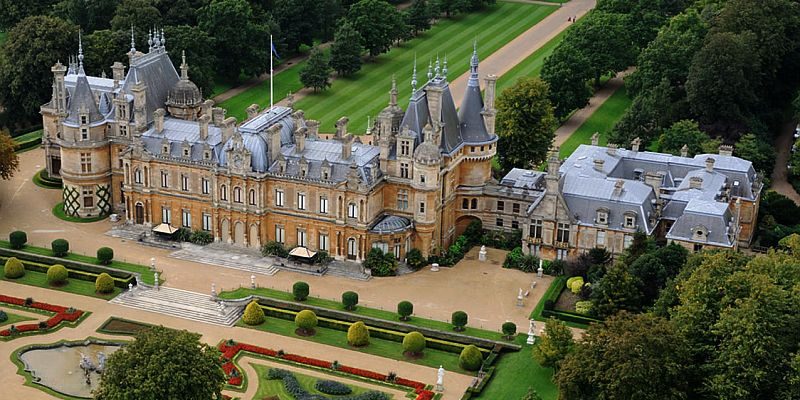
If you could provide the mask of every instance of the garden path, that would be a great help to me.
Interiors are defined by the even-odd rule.
[[[107,339],[121,338],[95,332],[110,316],[123,316],[128,319],[179,329],[183,329],[201,334],[201,340],[211,345],[230,338],[247,343],[286,351],[290,353],[331,360],[336,360],[346,365],[384,373],[390,371],[396,372],[399,376],[429,384],[435,384],[437,373],[436,369],[325,345],[296,338],[287,337],[247,328],[237,327],[224,327],[196,322],[149,312],[121,307],[103,300],[41,288],[0,281],[0,293],[21,298],[32,297],[39,301],[74,307],[92,312],[81,324],[74,328],[65,327],[53,333],[44,335],[27,336],[7,342],[0,342],[0,375],[0,385],[3,389],[3,398],[28,399],[28,400],[53,398],[33,387],[24,386],[24,378],[16,373],[17,367],[10,362],[10,355],[14,350],[29,344],[48,343],[64,340],[82,340],[90,336]],[[448,371],[446,378],[447,389],[443,400],[458,400],[471,382],[472,377]]]
[[[596,112],[598,108],[620,88],[623,86],[623,79],[635,70],[631,68],[627,70],[620,72],[614,77],[609,80],[591,97],[587,106],[574,112],[567,121],[566,121],[555,131],[554,146],[560,146],[590,117]]]
[[[779,135],[775,140],[774,145],[776,149],[776,156],[774,169],[771,176],[771,189],[792,199],[796,204],[800,204],[800,196],[788,181],[788,172],[787,165],[789,164],[790,152],[794,139],[793,135],[795,131],[796,121],[793,120],[786,123],[782,126]]]

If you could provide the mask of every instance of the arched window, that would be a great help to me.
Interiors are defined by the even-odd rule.
[[[358,218],[358,208],[356,204],[352,202],[348,204],[348,217],[351,218]]]
[[[242,192],[241,188],[237,186],[233,190],[233,198],[234,202],[238,203],[242,203]]]
[[[143,174],[141,169],[137,168],[134,172],[134,182],[138,184],[144,183],[143,182]]]
[[[220,190],[220,199],[226,201],[228,200],[228,196],[227,187],[226,185],[221,185]]]
[[[473,198],[471,201],[471,209],[477,209],[478,202],[477,199]]]
[[[249,205],[256,205],[256,193],[254,189],[250,189],[248,196],[248,201]]]
[[[465,199],[462,200],[462,209],[468,209],[469,204],[469,200],[465,198]]]

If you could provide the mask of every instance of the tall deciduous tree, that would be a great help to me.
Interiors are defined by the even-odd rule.
[[[328,63],[327,57],[316,47],[312,49],[306,64],[300,72],[300,80],[304,87],[312,88],[315,92],[326,89],[330,86],[330,79],[331,69]]]
[[[643,306],[643,297],[640,289],[641,281],[629,271],[627,266],[621,263],[617,263],[609,268],[603,278],[593,286],[591,296],[593,302],[592,313],[604,318],[613,315],[619,311],[624,310],[636,312],[641,310]]]
[[[399,38],[402,29],[406,28],[401,14],[394,6],[382,0],[362,0],[350,7],[347,18],[353,25],[363,38],[363,46],[368,50],[370,55],[374,57],[388,50],[395,39]]]
[[[341,76],[345,76],[350,75],[360,70],[362,63],[361,57],[363,50],[361,43],[363,39],[348,20],[343,20],[336,32],[330,54],[330,66]]]
[[[0,130],[0,179],[9,180],[18,168],[19,161],[16,153],[15,152],[15,144],[7,131]]]
[[[100,76],[103,70],[110,75],[110,66],[115,62],[121,62],[126,65],[128,60],[127,54],[130,49],[130,33],[125,31],[115,31],[104,29],[95,31],[88,35],[83,35],[84,56],[85,54],[84,65],[85,72],[89,75]]]
[[[557,371],[562,361],[572,352],[575,345],[572,332],[563,322],[551,317],[545,324],[544,333],[540,338],[539,342],[533,349],[533,355],[535,360],[541,365],[545,367],[552,367]]]
[[[178,399],[220,399],[225,379],[216,349],[200,342],[200,335],[184,331],[174,331],[159,326],[141,331],[133,342],[109,356],[102,380],[94,398],[98,400]]]
[[[46,14],[52,5],[57,0],[27,0],[23,1],[17,0],[0,0],[0,26],[0,31],[9,31],[19,22],[28,17]]]
[[[342,12],[338,1],[330,0],[276,0],[275,10],[273,14],[282,30],[284,41],[288,50],[292,52],[298,51],[301,45],[312,45],[315,38],[328,40],[332,34],[332,30]]]
[[[658,144],[659,151],[676,155],[680,155],[684,145],[687,147],[689,157],[704,152],[704,144],[709,141],[708,135],[700,130],[697,122],[692,120],[682,120],[675,123],[661,134]]]
[[[122,31],[129,31],[133,26],[137,33],[137,37],[144,37],[150,29],[162,26],[162,17],[160,12],[154,5],[153,0],[124,0],[116,9],[114,16],[111,20],[111,25],[112,29]]]
[[[588,83],[593,77],[589,59],[578,48],[563,40],[546,59],[542,67],[541,78],[550,85],[549,96],[554,106],[554,112],[557,118],[564,118],[574,110],[579,109],[587,105],[592,93]]]
[[[93,32],[97,30],[110,28],[110,22],[114,15],[117,7],[121,2],[118,0],[62,0],[53,5],[52,10],[52,15],[56,16],[80,26],[84,32]]]
[[[219,64],[215,54],[212,50],[214,45],[214,39],[198,27],[182,25],[184,26],[165,26],[165,31],[167,42],[167,49],[171,60],[178,70],[183,52],[185,52],[189,69],[189,77],[201,90],[204,95],[208,97],[213,91],[215,71]]]
[[[0,101],[6,109],[8,115],[18,120],[32,120],[38,116],[39,107],[51,99],[53,78],[50,68],[59,60],[66,64],[69,54],[76,53],[78,33],[77,27],[59,18],[43,16],[34,16],[26,19],[9,32],[0,57]]]
[[[430,28],[431,24],[432,14],[431,6],[427,0],[414,0],[411,6],[407,10],[406,15],[406,24],[410,26],[415,35]]]
[[[634,315],[623,313],[608,319],[602,324],[592,324],[577,344],[573,353],[566,357],[554,377],[562,399],[624,399],[679,400],[687,399],[687,384],[684,376],[690,368],[688,365],[690,361],[685,341],[670,321],[649,315]]]
[[[749,133],[741,137],[735,146],[735,152],[737,156],[743,158],[752,162],[754,167],[757,171],[761,171],[770,173],[773,169],[775,161],[775,151],[773,146],[763,138],[759,138],[755,134]]]
[[[578,21],[567,33],[564,40],[585,56],[589,61],[589,66],[591,74],[595,81],[595,85],[599,85],[600,79],[604,74],[622,71],[635,62],[636,51],[634,47],[630,33],[626,25],[627,20],[625,15],[593,11],[585,17]]]
[[[506,170],[516,167],[529,168],[543,162],[552,143],[557,124],[553,112],[553,108],[548,97],[548,85],[539,78],[522,78],[513,85],[503,90],[497,101],[497,123],[499,140],[497,153],[502,167]]]

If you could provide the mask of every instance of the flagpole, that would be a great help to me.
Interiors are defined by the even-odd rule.
[[[274,107],[273,106],[273,48],[274,50],[273,39],[272,34],[270,34],[270,89],[270,108]]]

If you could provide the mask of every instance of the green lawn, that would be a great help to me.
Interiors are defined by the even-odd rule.
[[[567,157],[581,144],[589,144],[591,141],[591,136],[596,132],[600,132],[599,144],[604,146],[607,142],[608,134],[622,117],[632,103],[632,99],[628,95],[624,86],[620,88],[597,109],[560,147],[560,155],[563,159]]]
[[[88,223],[100,221],[106,219],[109,215],[101,215],[93,217],[83,218],[77,217],[70,215],[66,214],[63,208],[63,203],[57,203],[52,210],[53,215],[60,219],[68,222],[83,223]]]
[[[340,311],[345,311],[356,314],[391,321],[401,322],[422,327],[444,331],[452,331],[452,326],[450,323],[422,318],[413,316],[410,321],[400,321],[398,315],[394,312],[359,306],[353,311],[349,311],[345,310],[341,303],[336,301],[311,297],[309,297],[304,303],[314,306],[322,307]],[[243,298],[249,295],[257,295],[285,301],[295,301],[291,293],[268,288],[248,289],[250,288],[241,288],[231,291],[220,292],[219,297],[225,299],[236,299]],[[502,340],[502,335],[499,331],[494,332],[471,327],[468,326],[461,334],[492,340]]]
[[[67,292],[92,297],[104,299],[111,299],[121,292],[120,288],[115,287],[113,292],[109,294],[98,294],[95,290],[95,286],[94,282],[80,280],[71,277],[66,284],[62,286],[52,286],[47,283],[47,274],[41,272],[26,270],[24,277],[13,279],[6,279],[0,270],[0,279],[10,282]]]
[[[22,135],[18,136],[12,138],[15,144],[15,152],[20,153],[31,149],[36,148],[41,144],[43,131],[42,129],[41,129],[26,133]]]
[[[262,399],[271,396],[277,396],[281,400],[296,400],[293,396],[286,391],[282,380],[271,380],[267,379],[268,372],[272,367],[256,364],[252,364],[258,377],[258,389],[254,399]],[[292,372],[300,384],[300,386],[310,393],[332,398],[336,398],[341,397],[326,395],[313,387],[319,379],[303,374]],[[353,391],[349,396],[355,396],[370,391],[361,387],[347,384]]]
[[[479,56],[485,58],[554,11],[556,7],[529,4],[501,2],[482,11],[438,22],[432,29],[376,58],[373,62],[368,63],[357,73],[350,77],[335,80],[331,88],[323,92],[305,97],[297,102],[296,108],[304,110],[307,118],[319,120],[322,124],[320,128],[321,132],[333,132],[335,120],[343,116],[349,117],[352,132],[363,132],[367,125],[367,116],[374,116],[387,105],[392,74],[397,77],[400,106],[405,107],[411,94],[410,79],[415,56],[418,61],[418,82],[420,87],[426,80],[428,60],[448,55],[448,77],[453,80],[468,70],[473,40],[477,40]]]
[[[267,316],[265,322],[257,326],[249,326],[239,320],[238,326],[274,333],[279,335],[307,340],[328,345],[396,360],[401,360],[438,369],[441,364],[447,371],[457,371],[461,373],[470,374],[460,368],[458,364],[458,354],[428,348],[424,352],[424,356],[418,359],[412,359],[404,357],[401,343],[372,337],[368,346],[357,348],[349,346],[347,342],[347,332],[321,327],[316,327],[316,335],[308,337],[299,336],[295,334],[296,326],[293,321]]]
[[[7,310],[4,310],[8,318],[6,321],[0,322],[0,327],[8,325],[15,325],[20,322],[34,320],[34,318],[29,317],[16,314],[12,313]]]
[[[492,400],[501,399],[516,400],[520,399],[526,394],[529,387],[533,388],[543,400],[558,400],[558,391],[552,380],[553,369],[541,367],[532,357],[532,345],[524,345],[522,351],[504,354],[497,363],[494,375],[477,399]],[[524,343],[523,339],[520,344]]]
[[[142,281],[147,284],[154,285],[154,273],[146,266],[114,260],[107,266],[112,268],[141,274]],[[65,258],[69,260],[81,262],[96,265],[101,265],[95,257],[88,256],[70,252]],[[25,252],[47,256],[53,256],[52,250],[48,248],[37,247],[31,245],[27,245],[21,250]],[[10,243],[4,240],[0,240],[0,247],[5,248],[11,248]],[[163,274],[161,274],[159,281],[164,283]]]
[[[555,47],[563,40],[566,30],[564,30],[549,41],[543,46],[530,55],[528,57],[498,78],[496,92],[501,93],[503,89],[513,84],[521,77],[539,76],[545,59],[552,54]]]

